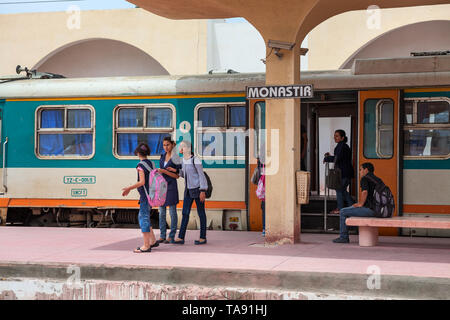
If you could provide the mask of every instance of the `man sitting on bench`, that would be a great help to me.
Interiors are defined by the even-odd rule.
[[[338,243],[349,243],[349,239],[348,228],[345,222],[346,218],[355,216],[358,217],[375,217],[375,213],[371,207],[373,203],[373,195],[375,187],[375,183],[366,177],[370,175],[376,180],[380,179],[374,176],[374,167],[372,163],[366,162],[368,163],[363,163],[360,167],[360,171],[361,181],[360,179],[361,194],[359,198],[359,202],[354,204],[350,207],[342,208],[340,211],[340,237],[332,241]]]

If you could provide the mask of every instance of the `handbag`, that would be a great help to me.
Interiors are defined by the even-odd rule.
[[[337,156],[335,156],[334,159],[334,167],[331,169],[329,169],[326,175],[326,186],[330,189],[335,189],[333,190],[341,189],[342,187],[342,176],[341,169],[336,166],[336,162]]]
[[[260,177],[260,171],[258,167],[256,167],[253,173],[251,178],[251,182],[256,185],[258,184]]]

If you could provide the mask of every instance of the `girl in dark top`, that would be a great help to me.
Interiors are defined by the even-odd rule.
[[[341,171],[341,177],[342,187],[336,190],[337,200],[337,207],[338,208],[329,213],[335,214],[339,214],[340,210],[347,206],[343,203],[346,202],[348,206],[352,206],[355,201],[353,199],[347,190],[351,180],[354,176],[354,170],[352,164],[352,154],[350,148],[347,144],[348,139],[346,135],[345,131],[340,129],[335,131],[334,135],[334,139],[337,144],[334,150],[334,156],[332,156],[328,153],[325,154],[324,162],[335,162],[335,166],[337,166]]]
[[[179,197],[177,184],[177,180],[179,177],[178,173],[181,166],[181,160],[177,153],[173,151],[176,144],[171,137],[165,137],[163,141],[163,146],[165,153],[162,154],[160,160],[160,167],[158,170],[164,177],[168,184],[168,188],[166,198],[166,202],[159,209],[159,216],[160,234],[159,243],[174,243],[174,238],[176,233],[178,221],[176,206],[179,201]],[[169,206],[170,219],[171,217],[169,238],[166,241],[166,207]],[[168,171],[169,167],[176,170],[175,172]]]
[[[147,200],[146,191],[148,194],[149,186],[149,182],[150,170],[154,169],[153,163],[146,158],[150,153],[150,149],[148,145],[144,143],[140,143],[133,153],[139,156],[139,162],[136,168],[138,172],[138,182],[131,186],[123,188],[122,196],[127,196],[130,191],[137,188],[140,195],[140,201],[139,199],[140,208],[138,218],[140,227],[143,235],[144,245],[134,250],[135,253],[151,252],[151,247],[156,247],[160,244],[156,240],[150,221],[150,212],[151,208]]]

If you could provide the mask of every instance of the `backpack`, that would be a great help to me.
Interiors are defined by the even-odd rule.
[[[395,202],[394,197],[389,187],[385,185],[381,179],[375,179],[368,175],[365,176],[376,185],[373,194],[373,201],[371,207],[374,211],[376,217],[381,218],[389,218],[392,216],[395,209]]]
[[[213,188],[211,180],[207,173],[203,170],[203,172],[207,181],[207,183],[208,187],[205,193],[207,199],[209,199],[211,197]],[[192,163],[196,171],[196,172],[198,176],[198,172],[196,167],[194,163],[194,157],[192,157]]]
[[[144,184],[144,189],[149,203],[151,207],[159,207],[164,205],[166,198],[168,187],[167,181],[166,181],[161,173],[159,173],[157,169],[151,169],[149,165],[143,161],[139,162],[150,172],[149,179],[149,188],[148,193]]]
[[[261,175],[259,179],[257,188],[256,193],[258,199],[265,201],[265,176],[264,172],[265,171],[261,172]]]

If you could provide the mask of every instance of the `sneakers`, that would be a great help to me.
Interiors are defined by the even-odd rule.
[[[265,229],[263,229],[262,234],[263,237],[265,237]]]
[[[340,237],[335,239],[332,241],[335,243],[349,243],[349,238],[342,238]]]

